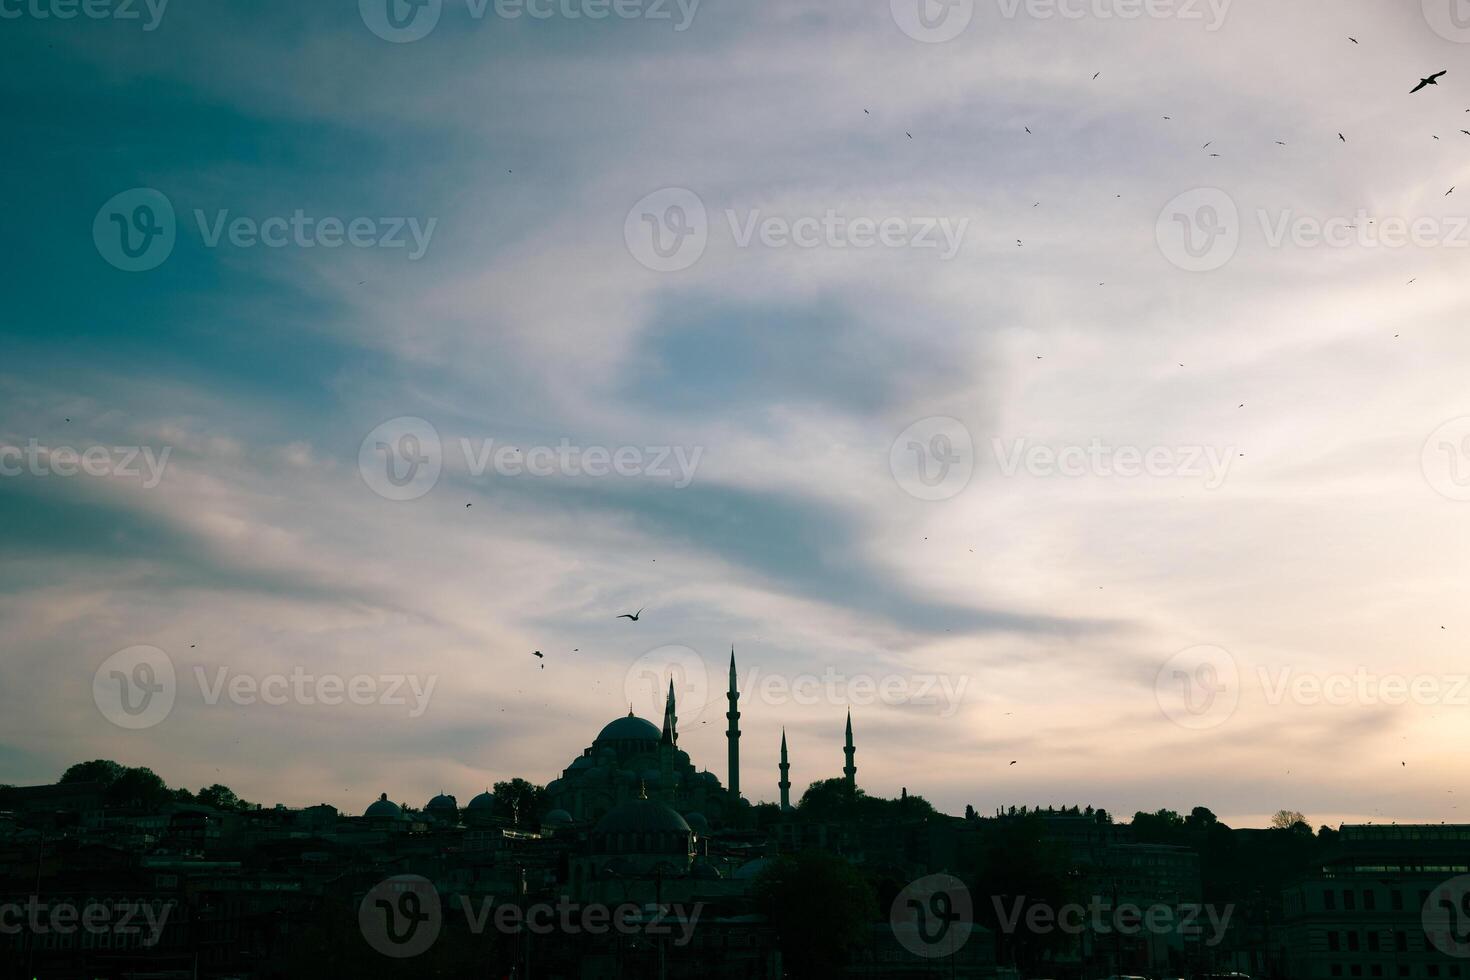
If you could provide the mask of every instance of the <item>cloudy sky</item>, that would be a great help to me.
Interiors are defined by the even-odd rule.
[[[725,780],[722,691],[731,644],[741,666],[744,791],[772,800],[783,725],[798,787],[840,773],[843,716],[852,705],[860,784],[876,794],[921,793],[942,807],[1090,803],[1118,812],[1203,805],[1244,826],[1287,806],[1314,820],[1470,820],[1463,746],[1469,730],[1470,296],[1470,12],[1451,0],[1001,0],[738,3],[624,0],[260,3],[26,0],[3,6],[0,315],[0,783],[48,782],[75,760],[110,757],[192,787],[220,780],[251,800],[361,808],[381,792],[418,805],[441,789],[465,799],[497,779],[553,779],[627,703],[657,720],[655,689],[676,673],[684,748]]]

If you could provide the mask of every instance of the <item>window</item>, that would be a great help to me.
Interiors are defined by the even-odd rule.
[[[1376,901],[1375,892],[1370,889],[1364,889],[1363,894],[1363,908],[1366,910],[1374,910],[1376,906]]]
[[[1355,952],[1359,950],[1360,946],[1359,935],[1356,930],[1347,931],[1347,940],[1348,950]]]
[[[1338,932],[1330,929],[1327,933],[1327,942],[1328,950],[1334,952],[1339,951],[1340,947],[1339,936]]]
[[[1343,889],[1343,908],[1346,910],[1355,910],[1356,906],[1356,893],[1350,889]]]
[[[1370,966],[1370,974],[1374,977],[1383,977],[1383,968],[1381,964],[1374,964]]]
[[[1398,952],[1408,952],[1408,944],[1407,933],[1404,931],[1395,931],[1395,944]]]
[[[1362,965],[1355,963],[1351,965],[1350,970],[1352,976],[1357,977],[1362,976]]]
[[[1368,952],[1379,952],[1379,933],[1375,930],[1369,932],[1367,936]]]
[[[1335,892],[1330,888],[1326,888],[1323,893],[1323,905],[1326,910],[1336,910]]]
[[[1403,910],[1403,895],[1401,890],[1397,889],[1391,889],[1390,894],[1391,908],[1394,910]]]
[[[1342,974],[1342,968],[1341,964],[1331,964],[1331,975],[1335,977],[1340,977]]]

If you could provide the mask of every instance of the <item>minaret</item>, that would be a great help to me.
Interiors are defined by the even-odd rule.
[[[738,707],[739,694],[733,646],[732,647],[729,668],[729,688],[727,694],[729,709],[727,713],[728,726],[727,733],[728,757],[728,781],[731,800],[738,802],[740,798],[739,765],[739,719],[740,715]]]
[[[664,716],[664,724],[670,731],[672,743],[677,748],[677,721],[675,692],[673,678],[670,677]]]
[[[780,793],[780,811],[785,812],[790,810],[789,792],[790,788],[789,773],[789,764],[786,737],[783,727],[780,751],[780,761],[779,768],[781,776],[778,784]]]
[[[848,791],[850,795],[854,793],[856,788],[855,781],[856,768],[854,760],[855,752],[851,720],[851,712],[849,707],[847,715],[846,730],[846,741],[844,750],[846,761],[843,771]]]
[[[674,718],[672,700],[672,681],[669,695],[671,701],[666,707],[658,754],[659,760],[659,795],[667,802],[672,803],[675,797],[674,790],[674,770],[673,766],[675,749]]]

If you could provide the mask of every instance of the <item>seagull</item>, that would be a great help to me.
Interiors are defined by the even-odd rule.
[[[912,135],[906,131],[906,136],[911,140],[913,139]]]
[[[1096,80],[1100,75],[1100,71],[1096,73],[1095,73],[1092,80]]]
[[[1015,766],[1013,765],[1017,764],[1017,760],[1013,760],[1008,764],[1011,766]]]
[[[1025,128],[1026,133],[1031,134],[1031,132],[1028,127],[1022,127]]]
[[[1339,133],[1339,138],[1342,142],[1346,143],[1347,142],[1344,135],[1341,133]]]
[[[1454,192],[1455,188],[1456,187],[1452,186],[1449,191],[1448,190],[1444,196],[1449,196]]]
[[[1274,142],[1278,145],[1284,146],[1287,145],[1284,141],[1277,140]]]
[[[539,658],[544,659],[544,654],[539,651],[533,651],[533,656]]]
[[[1416,93],[1427,86],[1438,84],[1438,79],[1448,73],[1447,70],[1442,70],[1426,78],[1421,78],[1417,86],[1411,90],[1411,94]]]
[[[472,507],[472,503],[468,501],[465,505],[466,509]]]
[[[635,614],[621,614],[614,618],[626,618],[633,622],[638,622],[644,607],[641,607]]]
[[[1356,38],[1349,36],[1348,40],[1355,44],[1359,44],[1360,43]]]

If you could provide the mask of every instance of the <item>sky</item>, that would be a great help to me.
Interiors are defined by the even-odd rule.
[[[841,774],[843,720],[852,709],[859,785],[876,794],[920,793],[941,808],[1090,804],[1118,813],[1205,805],[1236,826],[1261,826],[1281,807],[1324,822],[1470,820],[1463,747],[1469,729],[1470,339],[1470,6],[1461,1],[866,0],[862,3],[599,0],[260,3],[10,0],[0,5],[0,225],[0,783],[41,784],[86,758],[150,766],[172,785],[228,784],[246,800],[360,810],[381,793],[418,806],[442,790],[465,800],[500,779],[553,779],[628,705],[657,723],[668,678],[677,680],[682,748],[726,781],[724,688],[731,647],[739,667],[743,794],[774,801],[783,728],[796,789]]]

